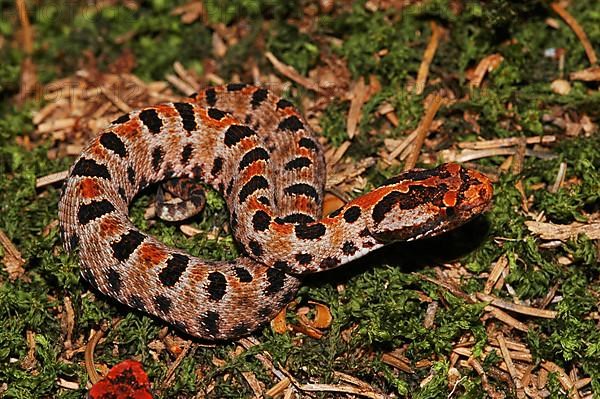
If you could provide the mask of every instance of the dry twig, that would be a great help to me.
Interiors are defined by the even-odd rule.
[[[515,176],[521,174],[523,167],[525,157],[526,149],[526,142],[524,137],[521,137],[516,147],[515,148],[515,152],[513,157],[512,166],[512,172]],[[521,182],[521,180],[518,181]]]
[[[37,83],[37,77],[35,65],[32,60],[31,55],[33,51],[33,31],[29,20],[25,0],[16,0],[16,6],[20,24],[22,28],[23,48],[25,55],[21,65],[21,70],[20,89],[17,98],[17,102],[23,102],[28,94],[34,89]]]
[[[423,93],[427,79],[431,63],[435,55],[439,42],[439,40],[444,30],[433,20],[430,25],[431,29],[431,35],[430,40],[428,44],[424,53],[423,58],[418,71],[417,79],[415,87],[415,93],[419,95]]]
[[[20,364],[23,369],[31,372],[35,370],[38,364],[38,360],[36,358],[36,333],[30,330],[26,330],[26,339],[28,350],[24,357],[21,361]]]
[[[503,322],[509,326],[518,330],[525,332],[527,332],[529,329],[527,325],[519,321],[505,312],[493,306],[486,306],[485,311],[489,313],[493,317]]]
[[[489,302],[493,305],[498,307],[518,313],[536,317],[547,318],[551,319],[556,317],[557,313],[556,311],[546,310],[534,308],[529,306],[512,303],[491,295],[489,295],[482,293],[477,293],[476,296],[480,301]]]
[[[506,344],[503,334],[498,334],[497,339],[499,343],[501,353],[510,375],[515,385],[517,392],[517,398],[524,398],[525,395],[522,384],[516,369],[513,362],[509,351]]]
[[[585,223],[575,222],[567,225],[563,225],[534,221],[526,221],[525,223],[528,229],[534,234],[538,235],[545,240],[557,240],[564,241],[576,237],[581,234],[585,234],[589,239],[594,240],[600,239],[600,222]]]
[[[591,64],[594,65],[597,63],[597,57],[593,48],[585,32],[574,17],[558,2],[554,2],[550,4],[550,5],[553,10],[566,22],[576,35],[582,44],[585,50],[587,56]]]
[[[476,67],[472,77],[469,84],[471,88],[476,88],[480,87],[482,82],[484,78],[487,73],[492,71],[498,67],[503,61],[503,57],[499,54],[492,54],[483,58]]]
[[[507,148],[493,148],[481,150],[475,150],[467,149],[458,152],[452,149],[444,150],[440,153],[443,159],[447,162],[457,162],[462,163],[471,161],[477,159],[499,156],[514,155],[517,151],[517,147],[509,147]],[[525,152],[525,156],[533,156],[542,159],[552,159],[556,157],[556,155],[548,152],[537,151],[526,149]]]
[[[275,69],[283,75],[304,87],[311,90],[321,93],[323,92],[319,85],[313,81],[303,76],[297,72],[294,68],[290,66],[285,64],[279,60],[270,52],[266,52],[265,55],[271,63]]]
[[[349,138],[352,139],[355,135],[358,124],[360,120],[362,108],[367,98],[367,87],[363,77],[360,77],[358,81],[355,83],[351,93],[351,102],[348,114],[347,121],[347,133]]]
[[[421,279],[430,282],[439,286],[447,290],[454,295],[461,298],[469,303],[474,303],[473,299],[468,295],[460,290],[459,288],[448,282],[429,277],[420,273],[415,274]]]
[[[185,341],[182,349],[173,363],[169,367],[160,388],[164,389],[170,386],[173,382],[175,378],[175,372],[177,368],[185,358],[192,347],[192,341],[189,340]]]
[[[120,110],[125,113],[127,113],[131,112],[132,108],[121,98],[116,94],[111,91],[111,90],[104,86],[101,86],[100,89],[101,93]]]
[[[600,66],[593,66],[586,69],[578,71],[572,72],[569,76],[570,80],[593,81],[600,81]]]
[[[372,75],[369,79],[369,85],[366,85],[364,78],[360,77],[358,81],[354,85],[350,94],[351,103],[350,106],[347,119],[347,133],[349,138],[352,139],[355,135],[357,131],[357,126],[360,121],[364,104],[375,94],[382,88],[376,76]]]
[[[196,90],[184,81],[178,77],[172,74],[167,74],[165,78],[170,83],[186,96],[189,96],[193,94]]]
[[[269,389],[265,392],[265,396],[268,397],[275,397],[279,395],[284,392],[284,390],[290,386],[291,382],[289,378],[285,377],[279,381]]]
[[[490,294],[493,288],[508,265],[508,261],[505,255],[503,255],[497,260],[492,269],[485,284],[483,292],[486,294]]]
[[[545,135],[547,136],[528,137],[524,138],[520,137],[513,137],[498,139],[480,141],[470,142],[464,142],[458,143],[458,147],[464,149],[472,149],[477,150],[490,149],[504,147],[512,147],[518,145],[522,139],[525,139],[526,144],[546,144],[556,142],[556,136],[552,135]]]
[[[394,351],[390,353],[386,353],[382,355],[381,360],[383,362],[404,372],[409,373],[414,373],[414,371],[410,365],[408,360],[403,357],[399,357]]]
[[[75,326],[75,313],[73,307],[72,302],[69,296],[66,296],[64,300],[64,311],[61,315],[61,327],[63,331],[64,335],[64,342],[63,344],[66,349],[71,349],[72,345],[72,336],[73,330]]]
[[[562,368],[556,364],[550,361],[542,361],[541,366],[546,370],[558,374],[559,381],[565,390],[569,393],[569,397],[573,399],[580,398],[579,393],[577,389],[574,385],[572,380]]]
[[[437,301],[433,301],[428,305],[423,323],[424,327],[428,329],[429,329],[433,327],[435,321],[435,317],[439,306],[439,304]]]
[[[356,378],[336,371],[334,374],[340,380],[350,383],[348,384],[310,384],[300,385],[299,389],[303,391],[316,392],[332,392],[347,393],[361,396],[374,399],[385,399],[387,396],[378,392],[368,384]]]
[[[419,127],[413,131],[393,149],[388,155],[386,159],[389,163],[393,160],[412,144],[419,133],[420,129]]]
[[[60,182],[64,180],[68,177],[68,170],[64,170],[66,171],[63,171],[44,176],[36,179],[36,188],[40,188]]]
[[[253,372],[249,371],[242,371],[241,373],[243,377],[246,381],[252,390],[255,398],[263,398],[264,396],[264,391],[260,383]]]
[[[554,184],[552,186],[549,191],[552,193],[556,193],[561,187],[563,183],[566,176],[567,164],[566,162],[561,162],[557,174]]]
[[[419,126],[417,135],[413,144],[412,151],[404,166],[404,171],[409,170],[414,168],[417,162],[423,144],[432,123],[435,115],[442,104],[442,96],[435,93]]]
[[[25,271],[23,267],[25,263],[25,261],[22,257],[20,252],[5,233],[0,229],[0,245],[4,248],[5,252],[2,261],[4,265],[10,281],[14,281],[23,275]]]

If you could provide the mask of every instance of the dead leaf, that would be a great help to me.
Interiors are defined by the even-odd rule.
[[[496,53],[487,56],[481,60],[475,69],[470,77],[470,87],[480,87],[483,80],[486,74],[490,72],[499,67],[503,60],[503,58],[500,54]]]
[[[366,85],[363,77],[359,77],[361,78],[355,83],[350,95],[351,99],[350,109],[349,110],[347,120],[347,133],[349,138],[352,139],[356,133],[356,129],[361,117],[362,111],[362,107],[366,100],[367,95]]]
[[[600,222],[586,223],[574,222],[567,225],[561,225],[557,224],[533,221],[526,221],[525,223],[528,229],[534,234],[538,235],[545,240],[557,240],[564,241],[576,237],[581,234],[585,234],[589,239],[593,240],[600,239]]]
[[[572,72],[569,76],[571,80],[592,81],[600,81],[600,66],[594,66],[578,71]]]
[[[181,21],[185,24],[189,24],[195,21],[204,14],[204,10],[203,1],[194,1],[178,7],[172,10],[171,15],[181,15]]]
[[[10,281],[14,281],[19,278],[25,273],[25,269],[23,267],[25,261],[16,247],[12,242],[5,234],[1,229],[0,232],[0,244],[4,249],[4,256],[2,260],[4,265]]]

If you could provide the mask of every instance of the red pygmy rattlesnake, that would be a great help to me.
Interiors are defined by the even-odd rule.
[[[72,167],[59,204],[59,219],[64,246],[69,251],[78,249],[83,276],[92,286],[123,303],[157,316],[190,335],[210,339],[227,339],[247,334],[272,317],[294,297],[302,275],[335,268],[393,241],[433,236],[459,226],[485,210],[491,201],[492,187],[488,177],[452,163],[434,169],[405,172],[323,218],[321,214],[325,177],[325,164],[322,149],[302,117],[290,102],[278,98],[265,89],[241,84],[209,88],[180,102],[157,105],[132,112],[117,119],[92,140]],[[128,218],[128,206],[137,193],[147,185],[164,180],[182,182],[189,188],[205,182],[224,195],[229,210],[232,232],[245,255],[233,261],[207,261],[167,246],[136,228]],[[200,206],[203,198],[199,193],[190,200]],[[176,214],[182,207],[173,206],[172,211]]]

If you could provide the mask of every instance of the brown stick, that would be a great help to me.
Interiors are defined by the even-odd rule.
[[[416,164],[425,139],[428,133],[434,118],[442,103],[442,98],[439,94],[435,94],[433,97],[424,117],[421,122],[418,128],[418,133],[413,144],[412,151],[405,164],[404,169],[406,171],[414,168]]]
[[[398,144],[396,148],[393,149],[387,157],[387,161],[391,162],[394,159],[399,155],[404,152],[405,149],[413,143],[419,131],[419,127],[412,132]]]
[[[565,162],[561,162],[559,166],[559,170],[557,173],[557,175],[554,183],[550,189],[550,193],[557,193],[558,191],[561,187],[564,182],[566,175],[567,167],[567,163]]]
[[[501,353],[510,375],[515,385],[517,392],[517,398],[524,398],[525,394],[522,386],[521,381],[518,375],[505,341],[504,337],[501,333],[496,336],[499,343]]]
[[[270,52],[266,52],[265,55],[266,57],[271,63],[276,70],[288,78],[294,81],[307,89],[322,93],[323,91],[318,84],[310,79],[303,76],[295,70],[295,68],[285,64],[279,60]]]
[[[585,32],[574,17],[558,2],[550,3],[551,8],[566,22],[576,35],[582,44],[585,50],[587,56],[591,64],[597,64],[597,57],[593,48]]]
[[[423,93],[424,89],[427,79],[430,66],[433,59],[435,55],[439,42],[440,37],[443,29],[439,27],[435,21],[431,21],[431,29],[432,33],[428,44],[424,53],[422,61],[419,68],[415,89],[415,93],[419,95]]]
[[[36,188],[40,188],[53,184],[60,182],[66,179],[68,176],[69,170],[59,172],[50,174],[36,179]]]
[[[12,242],[8,236],[0,229],[0,247],[4,249],[4,256],[2,261],[9,276],[9,280],[13,281],[22,276],[25,272],[23,265],[25,264],[25,260],[23,259],[21,254],[17,248]]]
[[[22,103],[26,97],[35,87],[37,83],[36,67],[32,60],[31,55],[33,51],[33,31],[29,20],[25,0],[16,0],[16,6],[20,23],[22,27],[23,48],[25,53],[25,56],[21,64],[20,89],[17,98],[17,103]]]
[[[362,112],[362,108],[368,97],[367,91],[367,87],[363,77],[360,77],[358,81],[354,85],[351,95],[352,97],[347,119],[347,133],[349,138],[352,139],[355,135],[359,121],[360,121]]]
[[[504,255],[498,259],[494,265],[491,271],[485,284],[483,292],[486,294],[490,294],[493,288],[499,279],[502,273],[508,265],[508,259]]]
[[[484,311],[488,312],[493,317],[503,322],[509,326],[516,329],[524,332],[528,332],[529,328],[526,324],[519,321],[505,312],[495,307],[491,306],[486,306]]]
[[[596,240],[600,238],[600,223],[596,221],[592,221],[586,224],[578,222],[574,222],[568,225],[564,225],[532,221],[526,221],[525,224],[529,231],[545,240],[556,240],[565,241],[570,238],[576,237],[580,234],[585,234],[590,240]]]
[[[86,345],[86,348],[84,353],[85,365],[89,380],[93,384],[101,380],[102,378],[98,373],[95,366],[94,359],[94,351],[96,346],[103,336],[108,328],[107,324],[103,324],[100,330],[96,331]]]
[[[518,313],[536,317],[547,318],[552,319],[556,317],[557,313],[556,311],[547,310],[534,308],[529,306],[521,305],[506,301],[497,297],[491,295],[487,295],[482,293],[477,293],[476,296],[480,301],[490,302],[494,306],[508,310]]]
[[[19,20],[23,30],[23,48],[26,54],[29,55],[33,52],[33,35],[31,27],[27,13],[26,5],[24,0],[16,0],[16,6],[19,16]]]
[[[554,363],[550,361],[544,361],[541,363],[541,367],[550,372],[557,373],[559,381],[563,388],[569,392],[569,398],[581,398],[577,389],[574,385],[572,380],[567,374],[564,369]]]
[[[499,54],[492,54],[487,56],[480,61],[475,70],[472,78],[469,85],[473,88],[477,88],[481,86],[483,80],[487,73],[492,71],[498,67],[501,63],[503,61],[503,57]]]
[[[183,342],[183,347],[181,352],[170,366],[166,373],[166,375],[160,387],[161,391],[162,390],[169,387],[173,383],[176,369],[178,368],[181,363],[188,355],[193,344],[190,340]]]
[[[472,142],[468,142],[458,143],[458,147],[462,149],[473,149],[477,150],[498,148],[503,147],[512,147],[519,144],[523,138],[520,137],[508,137],[510,138],[497,139],[481,141]],[[547,135],[545,136],[530,137],[524,138],[527,145],[528,144],[543,144],[552,143],[556,141],[556,136],[552,135]]]

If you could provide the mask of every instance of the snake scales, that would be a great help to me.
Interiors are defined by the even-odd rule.
[[[205,339],[227,339],[247,334],[276,315],[295,295],[302,275],[335,268],[395,240],[409,240],[436,235],[460,225],[484,211],[492,200],[491,182],[483,175],[455,164],[445,164],[430,170],[416,170],[403,173],[323,218],[321,214],[325,177],[325,164],[322,149],[302,117],[290,102],[280,99],[265,89],[241,84],[230,84],[206,89],[180,102],[152,106],[119,117],[89,143],[72,167],[60,200],[59,217],[62,240],[67,251],[78,249],[83,277],[101,292],[129,306],[157,316],[185,332]],[[136,228],[128,218],[128,206],[137,193],[150,183],[168,180],[209,184],[224,196],[229,210],[232,232],[244,255],[233,261],[207,261],[167,246]]]

